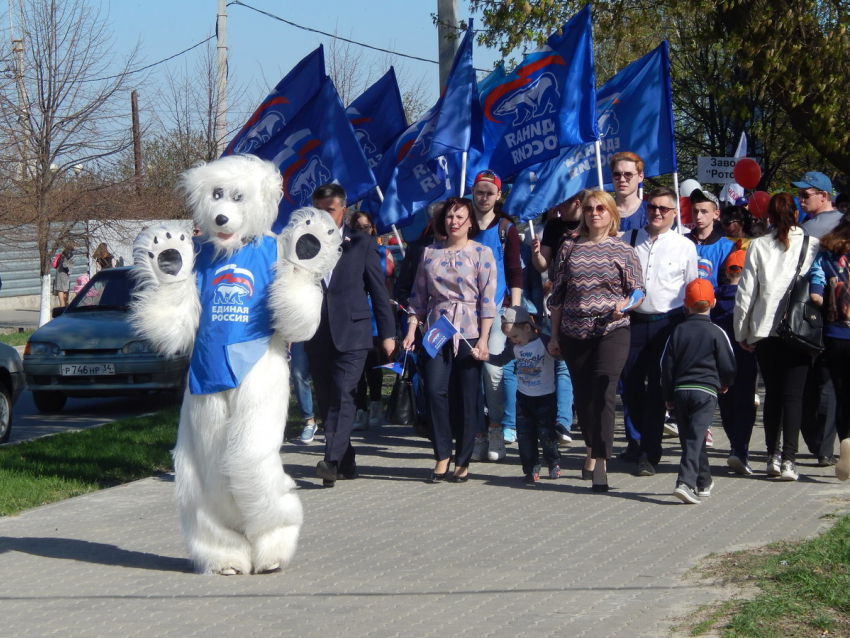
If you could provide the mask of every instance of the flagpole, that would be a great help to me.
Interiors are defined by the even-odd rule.
[[[603,177],[601,155],[601,142],[598,138],[594,143],[595,149],[595,154],[596,158],[597,170],[598,186],[599,190],[603,190],[604,186]]]
[[[684,228],[681,217],[680,196],[678,172],[674,172],[673,175],[674,184],[674,188],[676,193],[676,210],[677,216],[678,230],[680,234],[684,234]]]
[[[467,163],[467,151],[462,152],[461,178],[459,193],[459,197],[464,197],[465,183]]]
[[[391,226],[395,237],[397,241],[403,257],[405,257],[406,253],[401,236],[394,222]],[[385,200],[381,189],[378,185],[375,188],[381,203]]]

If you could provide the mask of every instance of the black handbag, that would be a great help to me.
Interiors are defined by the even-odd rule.
[[[821,353],[824,349],[823,332],[823,319],[820,309],[812,302],[809,292],[809,283],[807,275],[801,275],[801,269],[806,255],[810,237],[806,235],[803,241],[801,253],[798,262],[795,275],[781,302],[782,311],[776,329],[778,336],[793,350],[814,357]]]
[[[416,409],[413,381],[413,365],[407,364],[400,375],[396,377],[385,413],[385,418],[388,423],[398,425],[417,425],[418,417]]]

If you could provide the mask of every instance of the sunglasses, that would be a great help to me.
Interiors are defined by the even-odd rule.
[[[664,215],[676,210],[676,208],[655,205],[653,204],[647,204],[647,212],[653,213],[657,211]]]
[[[590,214],[595,210],[597,213],[602,214],[607,212],[607,208],[603,205],[599,204],[594,207],[589,205],[587,205],[582,207],[582,212],[586,214]]]
[[[374,227],[370,224],[360,224],[356,226],[356,228],[362,231],[369,231]]]
[[[630,181],[637,174],[630,172],[620,172],[616,171],[611,174],[615,180],[621,179],[625,179],[626,181]]]
[[[727,219],[725,220],[721,220],[721,225],[725,226],[729,226],[735,223],[742,224],[742,220],[738,219]]]

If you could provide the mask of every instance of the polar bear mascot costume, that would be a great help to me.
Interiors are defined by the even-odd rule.
[[[179,182],[201,237],[194,240],[177,226],[148,228],[139,235],[134,246],[135,269],[139,282],[133,303],[133,322],[136,330],[163,354],[192,353],[174,456],[177,500],[184,539],[193,565],[198,572],[228,575],[269,572],[285,566],[295,553],[303,510],[292,479],[283,471],[279,452],[285,429],[289,395],[288,343],[310,340],[319,325],[322,299],[321,277],[335,266],[341,252],[341,236],[329,214],[309,207],[297,210],[279,237],[268,232],[276,218],[282,193],[280,174],[273,164],[250,155],[229,156],[185,171]]]

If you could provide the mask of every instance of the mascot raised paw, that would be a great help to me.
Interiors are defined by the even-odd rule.
[[[308,207],[295,212],[279,237],[268,232],[276,218],[281,193],[281,177],[274,165],[250,155],[228,157],[190,169],[181,178],[180,186],[201,236],[193,239],[177,226],[148,228],[140,234],[134,247],[135,274],[139,280],[131,314],[135,329],[163,354],[192,353],[174,456],[177,500],[183,535],[193,565],[198,572],[228,575],[268,572],[285,566],[295,553],[302,520],[302,508],[292,479],[284,472],[279,453],[285,429],[289,395],[288,343],[310,339],[318,327],[322,301],[321,278],[335,266],[341,251],[341,238],[330,215]]]

